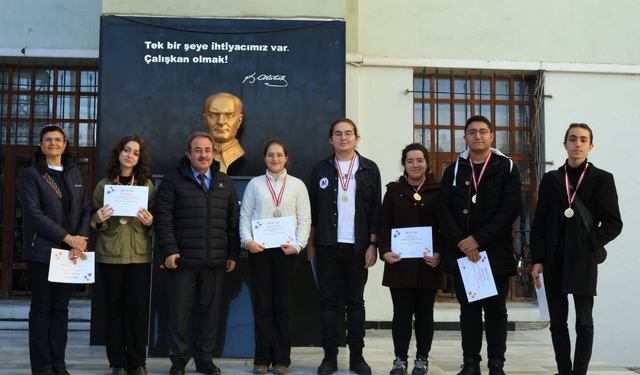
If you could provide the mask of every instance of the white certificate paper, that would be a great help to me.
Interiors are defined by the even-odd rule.
[[[53,248],[51,252],[50,264],[48,277],[48,281],[62,283],[72,283],[81,284],[94,283],[95,273],[95,260],[93,252],[88,252],[82,253],[88,257],[84,260],[78,257],[76,265],[69,257],[70,251],[68,250],[57,249]]]
[[[402,256],[402,258],[423,258],[424,255],[433,256],[432,227],[428,226],[422,227],[395,228],[391,230],[391,251]]]
[[[539,280],[541,285],[541,289],[535,288],[536,291],[540,314],[543,321],[549,321],[550,319],[547,300],[546,296],[546,292],[543,275],[541,272],[539,275]]]
[[[140,209],[141,207],[147,209],[149,191],[148,186],[115,185],[105,185],[104,196],[104,205],[108,204],[114,211],[113,216],[124,216],[135,217]]]
[[[497,295],[497,291],[494,278],[491,270],[488,257],[486,251],[481,251],[479,254],[480,258],[478,262],[474,263],[470,261],[467,257],[459,258],[458,263],[465,289],[467,294],[468,302],[472,302]]]
[[[253,237],[256,242],[267,248],[278,248],[283,244],[295,245],[295,233],[294,220],[293,216],[285,216],[278,218],[273,218],[257,220],[252,220]]]

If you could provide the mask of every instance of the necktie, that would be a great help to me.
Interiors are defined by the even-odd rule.
[[[201,181],[201,186],[206,195],[207,192],[208,194],[208,190],[205,181],[205,175],[203,174],[199,174],[198,176]]]

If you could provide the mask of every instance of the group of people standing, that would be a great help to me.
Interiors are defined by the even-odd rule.
[[[136,135],[123,137],[111,148],[106,178],[96,186],[92,205],[80,174],[68,155],[66,131],[54,124],[41,129],[36,165],[23,171],[20,189],[25,240],[25,252],[33,293],[29,319],[31,367],[34,375],[68,375],[64,359],[68,305],[72,286],[46,281],[51,248],[69,249],[74,262],[86,251],[90,226],[96,230],[95,252],[103,278],[106,300],[107,355],[113,375],[146,375],[145,361],[152,236],[156,239],[167,270],[171,375],[184,375],[187,362],[193,357],[198,372],[213,375],[222,373],[211,358],[218,324],[224,274],[233,270],[242,247],[246,249],[252,278],[255,348],[253,374],[287,374],[291,363],[291,327],[292,291],[299,253],[306,248],[307,258],[315,264],[321,304],[320,318],[324,357],[317,371],[319,375],[329,375],[338,369],[338,345],[341,307],[345,307],[350,370],[360,375],[372,374],[364,357],[365,315],[364,291],[369,271],[379,257],[385,262],[383,284],[389,288],[393,304],[392,335],[395,355],[390,374],[405,375],[408,371],[410,339],[415,330],[416,348],[412,375],[428,375],[429,355],[434,334],[434,304],[438,290],[446,286],[444,272],[451,273],[460,309],[463,361],[459,375],[480,374],[484,314],[489,375],[504,375],[507,329],[506,299],[510,277],[516,273],[512,227],[521,210],[520,174],[513,161],[491,146],[494,136],[490,120],[476,115],[466,121],[464,139],[468,148],[445,171],[440,182],[431,172],[428,149],[418,143],[410,144],[401,151],[402,176],[388,185],[383,201],[379,167],[355,150],[360,139],[355,122],[343,117],[330,125],[328,137],[334,152],[313,166],[308,185],[287,173],[289,155],[285,142],[269,140],[262,151],[267,173],[249,181],[240,207],[232,179],[220,171],[212,136],[198,131],[189,137],[186,152],[176,169],[166,174],[156,193],[150,181],[149,156],[144,139]],[[572,124],[564,137],[568,160],[559,171],[546,173],[540,186],[539,199],[531,236],[533,275],[539,288],[539,274],[545,273],[553,343],[560,375],[585,375],[593,341],[592,313],[598,262],[602,260],[603,247],[620,233],[622,226],[613,176],[585,161],[594,137],[586,124]],[[465,257],[476,263],[482,250],[487,252],[498,295],[469,303],[456,259]],[[103,201],[104,185],[125,184],[149,187],[148,209],[141,209],[136,217],[117,217]],[[391,249],[392,228],[432,227],[433,252],[421,258],[403,258]],[[296,238],[280,247],[266,248],[254,239],[252,220],[292,216]],[[573,294],[577,315],[577,343],[572,364],[567,324],[567,294]],[[197,319],[198,329],[192,332],[191,316]]]

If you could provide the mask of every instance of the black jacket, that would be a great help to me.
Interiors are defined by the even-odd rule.
[[[472,203],[471,198],[475,190],[471,176],[472,171],[469,161],[469,151],[462,153],[456,162],[446,169],[441,182],[441,188],[438,200],[438,221],[447,241],[447,249],[444,255],[443,265],[446,272],[454,272],[457,268],[457,259],[465,256],[457,247],[458,243],[471,234],[479,245],[479,251],[487,251],[492,270],[495,275],[514,275],[516,271],[512,230],[512,225],[520,213],[521,205],[521,185],[518,167],[498,150],[492,149],[492,157],[479,185],[476,204]]]
[[[309,187],[312,217],[312,225],[315,229],[314,236],[314,243],[323,246],[335,246],[337,242],[337,204],[339,183],[337,170],[335,166],[335,156],[332,155],[318,162],[312,169]],[[357,254],[365,253],[369,246],[371,233],[377,235],[381,203],[381,181],[379,169],[374,162],[358,154],[359,160],[359,167],[355,174],[356,189],[355,206],[355,250]]]
[[[531,241],[532,263],[543,263],[544,275],[550,275],[558,246],[564,246],[564,260],[562,286],[552,286],[561,288],[562,293],[592,296],[596,295],[597,275],[597,264],[595,250],[606,245],[620,234],[623,226],[619,210],[617,193],[612,173],[596,168],[591,162],[579,187],[577,195],[588,209],[597,227],[588,231],[577,208],[573,205],[574,215],[570,220],[565,217],[564,212],[569,206],[564,184],[557,179],[549,172],[544,175],[539,188],[538,201],[531,232]],[[560,167],[558,171],[564,176],[564,167]],[[550,277],[544,279],[549,288]],[[564,239],[564,244],[558,244],[559,239]]]
[[[24,170],[21,176],[19,193],[22,210],[23,239],[24,243],[23,260],[44,263],[50,263],[51,248],[69,249],[68,245],[62,241],[69,233],[88,237],[90,233],[91,209],[91,202],[80,171],[70,159],[63,157],[62,163],[64,167],[63,175],[71,196],[71,206],[69,212],[69,223],[65,214],[62,202],[49,183],[43,178],[41,173],[35,165]],[[40,157],[38,162],[41,169],[46,172],[49,170],[44,157]]]
[[[176,169],[165,175],[157,191],[153,208],[156,237],[163,258],[173,254],[180,254],[179,263],[181,267],[212,267],[225,270],[228,259],[237,260],[240,248],[239,229],[239,202],[233,182],[227,175],[219,171],[219,163],[215,161],[211,166],[212,180],[207,194],[202,190],[201,185],[193,175],[189,158],[185,155]]]

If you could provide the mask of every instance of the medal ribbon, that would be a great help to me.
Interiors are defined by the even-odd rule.
[[[347,192],[350,181],[350,180],[354,165],[355,165],[354,161],[355,161],[356,154],[355,151],[350,162],[350,164],[347,177],[346,180],[346,184],[341,169],[340,164],[336,156],[335,158],[335,162],[337,169],[339,173],[339,177],[342,188],[345,193]]]
[[[131,180],[129,185],[131,186],[135,186],[134,185],[135,178],[133,172],[131,175]],[[117,185],[121,185],[120,183],[120,179],[119,177],[121,176],[117,176]]]
[[[267,184],[273,200],[276,206],[276,208],[278,208],[282,200],[282,199],[286,184],[286,176],[284,177],[284,181],[279,193],[277,197],[276,196],[275,191],[271,183],[268,175],[266,175]]]
[[[589,163],[587,162],[583,171],[579,179],[576,187],[572,196],[570,193],[570,184],[568,175],[566,169],[566,163],[564,167],[565,171],[565,186],[567,194],[569,204],[570,208],[572,204],[575,199],[577,192],[578,189],[584,177],[589,166]]]
[[[418,193],[420,189],[423,185],[426,179],[426,174],[423,178],[417,189],[413,188],[413,186],[409,181],[409,180],[406,175],[403,175],[405,179],[408,183],[410,187],[414,190],[416,194],[420,194]]]
[[[485,162],[480,172],[480,174],[476,180],[476,177],[475,170],[473,161],[470,155],[470,158],[469,156],[471,162],[472,174],[472,179],[475,189],[476,193],[478,192],[478,188],[479,184],[488,165],[491,158],[492,153],[489,153],[489,155],[485,161]]]

